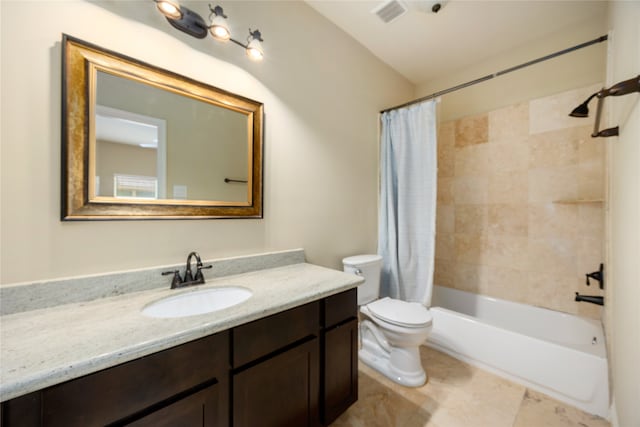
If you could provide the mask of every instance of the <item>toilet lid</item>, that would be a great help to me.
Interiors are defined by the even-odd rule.
[[[420,327],[428,325],[432,322],[432,317],[426,307],[419,303],[413,302],[407,302],[387,297],[374,301],[366,306],[372,314],[378,318],[389,323],[401,326],[414,327]]]

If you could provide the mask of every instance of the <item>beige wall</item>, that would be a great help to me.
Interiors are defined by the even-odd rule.
[[[596,270],[603,259],[604,226],[603,213],[604,185],[604,142],[590,137],[593,119],[579,119],[567,117],[568,113],[601,86],[595,85],[517,104],[480,114],[442,123],[439,130],[438,157],[438,191],[435,283],[468,291],[567,312],[600,318],[600,306],[574,302],[574,292],[600,296],[597,283],[586,288],[584,274]]]
[[[605,102],[610,114],[603,127],[620,126],[620,137],[609,139],[607,145],[610,176],[608,194],[607,231],[610,237],[607,255],[607,292],[606,321],[613,391],[613,425],[623,427],[640,425],[640,409],[638,405],[640,393],[640,368],[638,364],[640,357],[640,283],[638,271],[638,259],[640,255],[640,93],[616,98],[607,98]],[[611,37],[607,76],[607,86],[640,75],[640,2],[616,1],[610,3],[609,23],[611,30]]]
[[[443,96],[438,112],[440,120],[445,121],[486,112],[536,98],[542,97],[604,81],[606,42],[600,43],[527,67]],[[425,96],[447,88],[480,78],[579,44],[607,34],[605,15],[586,21],[544,38],[529,43],[458,71],[452,72],[419,85],[417,89],[417,96]]]
[[[244,39],[248,27],[261,29],[267,58],[261,63],[248,62],[242,49],[232,44],[218,44],[211,38],[197,40],[175,30],[160,16],[152,2],[18,1],[0,1],[2,121],[1,138],[1,280],[3,284],[182,262],[190,250],[198,250],[204,259],[296,247],[305,247],[309,262],[341,269],[341,257],[376,250],[377,211],[377,114],[382,108],[406,101],[413,95],[413,86],[302,2],[227,2],[224,9],[238,38]],[[60,39],[63,32],[149,63],[265,103],[265,153],[264,220],[60,222]],[[207,17],[207,2],[194,2],[191,7]],[[24,31],[26,22],[38,31]]]

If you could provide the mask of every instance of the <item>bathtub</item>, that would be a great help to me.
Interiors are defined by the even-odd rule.
[[[609,407],[608,384],[608,371],[604,336],[601,323],[595,320],[438,286],[434,286],[431,311],[433,318],[433,329],[427,341],[427,345],[471,364],[476,365],[595,415],[607,417]]]

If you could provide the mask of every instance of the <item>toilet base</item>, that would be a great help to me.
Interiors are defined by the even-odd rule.
[[[404,358],[408,356],[412,358],[417,355],[417,363],[412,363],[409,365],[414,365],[412,370],[408,371],[401,369],[392,363],[392,359],[397,359],[393,354],[395,350],[397,357],[399,353],[413,352],[411,349],[392,349],[391,354],[385,351],[376,344],[368,340],[363,340],[362,347],[359,351],[359,359],[367,365],[384,375],[393,381],[404,386],[411,387],[419,387],[425,384],[427,378],[424,369],[422,369],[417,348],[412,350],[417,354],[413,355],[404,354]]]

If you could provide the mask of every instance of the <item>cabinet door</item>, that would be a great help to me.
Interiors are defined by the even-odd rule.
[[[226,414],[220,413],[218,404],[220,384],[214,384],[202,390],[154,412],[134,422],[125,425],[133,427],[216,427],[228,425]]]
[[[357,320],[353,319],[325,332],[323,354],[324,365],[323,370],[323,425],[328,425],[358,399],[358,358],[357,354],[358,344],[358,328]]]
[[[319,425],[318,401],[319,397],[319,343],[316,337],[299,345],[233,375],[233,417],[232,422],[235,427],[271,427],[294,426],[299,427]]]

